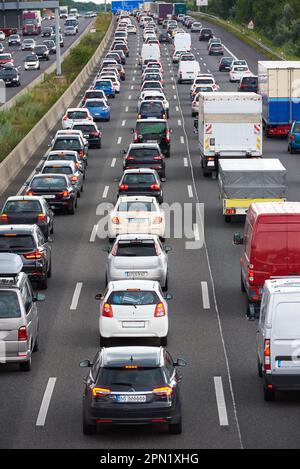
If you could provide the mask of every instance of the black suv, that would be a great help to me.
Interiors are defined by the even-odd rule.
[[[165,165],[165,158],[160,149],[159,145],[156,143],[136,143],[131,143],[127,151],[125,150],[121,151],[121,154],[125,155],[123,162],[123,170],[129,169],[144,168],[148,168],[155,169],[160,176],[161,180],[165,180],[166,176]]]
[[[155,119],[149,118],[147,119],[141,119],[137,120],[135,129],[132,129],[134,143],[158,143],[162,152],[166,157],[170,157],[170,148],[171,144],[170,137],[171,130],[168,128],[168,124],[166,120],[162,119]]]
[[[213,38],[213,31],[209,28],[202,28],[200,31],[199,37],[199,41],[207,41],[212,38]]]
[[[167,424],[170,434],[180,434],[182,430],[181,415],[181,396],[180,387],[181,377],[177,371],[177,367],[186,365],[186,361],[180,358],[174,361],[168,351],[162,347],[137,346],[123,347],[103,348],[98,351],[92,364],[89,360],[81,361],[80,367],[89,367],[90,371],[85,381],[85,388],[83,398],[83,433],[87,435],[94,434],[100,426],[107,424],[113,425],[132,424]]]
[[[0,78],[4,81],[6,86],[17,86],[17,87],[21,85],[20,80],[20,75],[17,68],[7,65],[0,68]]]
[[[34,49],[33,53],[37,55],[40,61],[41,60],[49,60],[49,54],[50,52],[47,46],[45,45],[37,45]]]

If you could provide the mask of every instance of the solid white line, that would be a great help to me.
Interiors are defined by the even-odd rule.
[[[129,108],[127,105],[125,108],[125,112],[128,112]]]
[[[180,107],[176,106],[176,111],[179,112],[179,108]]]
[[[56,382],[57,377],[50,377],[47,384],[44,394],[39,412],[36,423],[36,426],[44,426],[45,424],[46,419],[51,399]]]
[[[185,143],[183,135],[182,137],[181,135],[180,140],[181,144],[184,144]]]
[[[220,426],[227,426],[229,425],[225,400],[223,386],[222,381],[222,377],[219,376],[215,376],[214,379],[215,390],[216,396],[219,419]]]
[[[123,120],[121,125],[124,127],[126,123],[126,120]]]
[[[91,242],[95,242],[96,237],[98,228],[98,225],[97,224],[93,226],[92,232],[90,238],[89,242],[90,241]]]
[[[78,304],[79,298],[83,284],[82,282],[77,282],[74,292],[71,305],[70,308],[70,310],[76,310]]]
[[[129,95],[128,98],[128,100],[131,100],[131,97],[133,96]]]
[[[194,236],[196,241],[200,241],[200,237],[198,225],[199,224],[195,223],[193,224],[193,228]]]
[[[134,70],[134,74],[138,73],[137,72],[137,70]]]
[[[116,162],[116,158],[113,158],[111,163],[111,167],[115,167]]]
[[[174,95],[174,99],[176,100],[177,99],[177,95]]]
[[[182,124],[180,119],[178,119],[178,126],[181,126]]]
[[[109,186],[105,186],[102,196],[102,198],[106,198],[109,190]]]
[[[188,167],[188,159],[186,158],[184,158],[184,166],[187,167]]]
[[[117,142],[118,145],[121,144],[122,138],[123,137],[119,136]]]
[[[192,186],[190,185],[187,186],[189,198],[193,198],[193,193]]]
[[[206,63],[204,63],[203,64],[206,68]]]
[[[208,285],[206,281],[201,281],[202,296],[203,306],[204,309],[210,309],[210,303],[209,298]]]
[[[200,60],[203,61],[203,59],[204,58],[200,57]]]

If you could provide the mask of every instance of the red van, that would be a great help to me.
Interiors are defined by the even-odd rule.
[[[241,260],[241,290],[247,293],[249,302],[247,314],[249,318],[253,320],[259,307],[261,299],[263,286],[265,280],[271,277],[294,276],[300,276],[300,202],[270,202],[268,203],[253,203],[249,208],[246,219],[244,232],[244,236],[239,233],[235,233],[233,242],[237,245],[242,244],[243,248]]]

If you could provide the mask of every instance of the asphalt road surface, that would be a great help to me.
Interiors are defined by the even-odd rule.
[[[169,253],[169,291],[175,297],[169,304],[169,349],[174,358],[183,356],[189,364],[183,371],[183,435],[169,435],[162,427],[140,428],[110,428],[95,437],[83,436],[81,428],[83,381],[86,372],[78,367],[80,360],[93,357],[99,344],[98,322],[99,312],[95,294],[104,290],[105,264],[106,255],[101,249],[108,241],[92,237],[94,227],[101,218],[96,212],[99,203],[116,201],[117,184],[114,179],[122,173],[122,158],[119,152],[133,140],[129,130],[134,126],[137,115],[136,105],[139,94],[141,73],[138,63],[138,52],[142,44],[141,31],[138,27],[138,35],[129,37],[130,53],[126,66],[126,81],[121,83],[121,93],[112,102],[111,122],[99,125],[103,131],[102,150],[90,150],[86,183],[75,216],[58,215],[56,219],[55,236],[52,246],[53,268],[45,303],[39,304],[40,322],[40,350],[33,357],[33,370],[29,373],[22,373],[14,366],[0,368],[0,422],[0,448],[95,448],[100,449],[133,448],[297,448],[299,444],[300,422],[300,394],[282,393],[276,402],[267,403],[263,399],[262,383],[257,374],[255,338],[257,324],[246,320],[246,300],[240,289],[240,248],[232,245],[233,232],[243,230],[243,221],[225,224],[218,195],[217,182],[202,176],[199,154],[191,116],[190,85],[177,85],[176,68],[171,62],[172,46],[161,46],[166,93],[170,102],[170,125],[172,129],[171,158],[167,160],[167,180],[164,184],[164,201],[168,203],[204,203],[205,243],[201,249],[186,249],[187,237],[166,239],[173,250]],[[299,200],[299,155],[288,155],[286,140],[264,140],[264,157],[280,158],[288,173],[289,200]],[[207,44],[198,41],[198,34],[193,34],[193,50],[200,62],[202,72],[211,71],[224,91],[235,91],[238,85],[229,83],[228,73],[218,73],[218,57],[208,57]],[[254,73],[257,69],[258,53],[227,32],[215,27],[215,36],[220,36],[231,53],[246,60]],[[1,198],[1,205],[8,195],[15,195],[47,149],[47,140]],[[45,391],[50,400],[43,426],[36,425]],[[80,282],[82,288],[77,299],[74,294]],[[195,240],[202,228],[195,226]]]
[[[3,53],[11,53],[14,60],[14,65],[21,68],[20,69],[21,78],[20,76],[21,86],[19,87],[6,87],[6,101],[8,101],[17,94],[30,83],[48,68],[52,63],[56,61],[56,54],[49,54],[50,60],[48,61],[40,60],[40,70],[24,70],[24,60],[26,56],[31,54],[31,51],[22,51],[20,46],[8,46],[8,37],[4,41],[0,41],[4,44],[4,49]],[[93,18],[79,18],[79,30],[77,35],[73,36],[64,36],[64,47],[61,48],[61,54],[63,54],[70,46],[86,29],[91,22]],[[40,36],[24,36],[26,38],[33,38],[36,42],[36,44],[42,44],[44,39],[45,40],[50,38]],[[55,25],[55,20],[46,20],[42,22],[42,27],[50,25]],[[60,19],[61,32],[63,33],[63,29],[64,19]],[[20,34],[22,40],[23,40],[23,36]]]

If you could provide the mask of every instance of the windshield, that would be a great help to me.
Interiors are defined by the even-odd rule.
[[[139,306],[144,305],[153,305],[158,303],[159,299],[155,291],[143,291],[137,290],[139,291],[116,291],[111,293],[107,301],[110,305],[135,305]]]
[[[55,144],[54,142],[53,150],[80,150],[81,148],[80,144],[78,139],[56,139]]]
[[[0,290],[0,319],[4,319],[17,318],[21,317],[21,312],[19,303],[17,293],[13,291]]]
[[[57,189],[61,190],[66,188],[66,183],[65,179],[61,177],[61,178],[53,176],[54,177],[42,177],[34,178],[29,186],[33,189],[53,189],[51,190]]]
[[[42,211],[40,202],[37,200],[13,200],[7,202],[3,210],[3,212],[8,213],[19,213],[34,212],[38,212],[40,213]]]
[[[150,134],[155,134],[164,135],[166,131],[166,124],[163,122],[138,122],[136,125],[136,130],[138,134],[143,134],[141,135]]]
[[[30,235],[16,235],[12,236],[9,232],[7,235],[0,235],[0,251],[7,251],[9,250],[16,251],[19,249],[31,250],[35,248],[35,243],[33,237]]]

